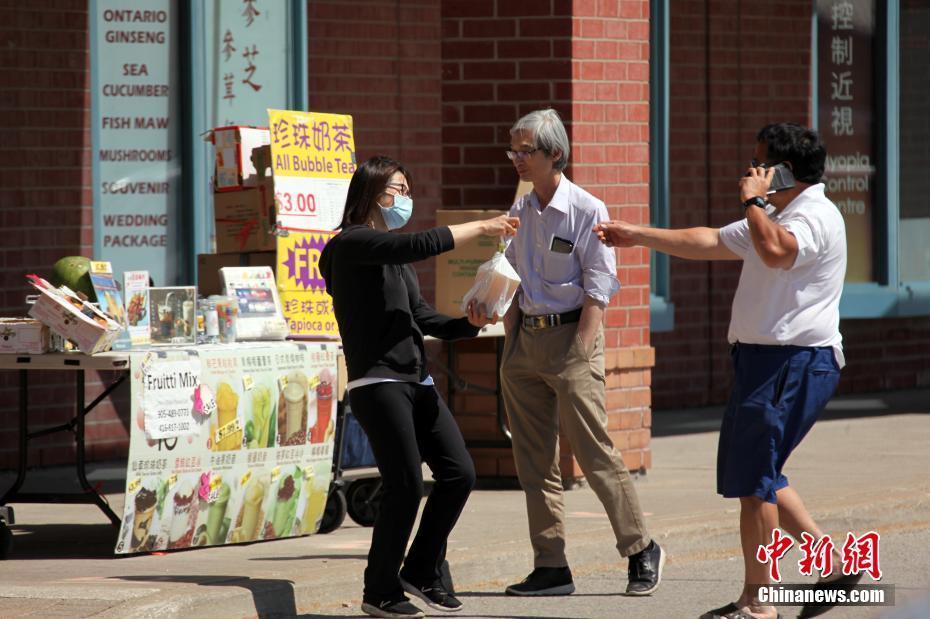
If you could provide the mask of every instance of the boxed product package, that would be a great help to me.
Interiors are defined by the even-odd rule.
[[[225,288],[225,294],[236,301],[238,308],[237,341],[255,340],[284,340],[288,335],[288,325],[284,318],[276,284],[274,269],[266,267],[223,267],[220,272]]]
[[[458,245],[451,251],[439,255],[436,259],[436,283],[435,306],[440,313],[458,317],[464,315],[460,308],[465,295],[473,285],[479,267],[494,255],[498,247],[499,237],[482,236],[468,243]],[[437,226],[453,225],[478,220],[489,219],[501,215],[504,211],[494,210],[436,210]]]
[[[48,327],[40,321],[28,318],[0,318],[0,354],[42,354],[48,352],[50,343],[50,332]]]
[[[67,287],[55,288],[40,278],[36,278],[32,283],[41,293],[28,315],[45,324],[52,330],[74,342],[81,352],[90,355],[110,350],[114,342],[120,335],[123,330],[122,325],[97,309],[90,303],[81,299]]]
[[[198,294],[202,296],[219,295],[224,294],[225,288],[222,283],[219,270],[225,267],[265,266],[275,269],[276,264],[276,251],[269,252],[260,252],[213,254],[199,254],[197,261],[197,282]]]
[[[218,192],[230,191],[256,186],[262,177],[270,176],[270,158],[262,148],[270,146],[270,134],[267,128],[244,126],[228,126],[213,129],[208,138],[215,146],[215,187]]]
[[[269,177],[260,181],[256,187],[239,191],[231,191],[214,193],[215,236],[217,253],[274,251],[276,247],[275,236],[272,231],[275,223],[275,201],[273,180]]]

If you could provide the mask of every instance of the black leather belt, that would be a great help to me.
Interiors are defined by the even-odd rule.
[[[528,329],[542,329],[567,324],[579,322],[582,311],[580,308],[569,312],[558,314],[532,315],[523,315],[523,326]]]

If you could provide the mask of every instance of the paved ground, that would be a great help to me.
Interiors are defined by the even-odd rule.
[[[735,503],[714,495],[715,431],[720,409],[655,413],[654,469],[636,482],[651,530],[670,555],[662,588],[653,598],[633,599],[618,595],[625,587],[625,565],[616,554],[609,524],[592,492],[584,487],[567,493],[569,556],[579,591],[568,598],[526,600],[502,596],[504,586],[525,576],[531,566],[522,493],[514,490],[476,490],[450,542],[449,559],[468,614],[459,617],[694,617],[737,596],[741,576]],[[126,558],[113,557],[114,533],[96,508],[79,505],[17,505],[13,555],[0,565],[0,617],[294,617],[358,616],[362,573],[370,531],[349,522],[334,533],[290,540]],[[876,529],[882,534],[881,559],[885,583],[896,585],[896,608],[835,609],[828,617],[904,616],[903,608],[930,596],[930,449],[930,391],[913,391],[836,400],[788,465],[787,474],[823,527],[836,536]],[[794,569],[795,553],[780,563],[787,582],[805,582]],[[113,475],[114,470],[102,467],[95,474],[100,480]],[[930,605],[908,616],[930,617]],[[112,493],[109,500],[119,509],[123,496]],[[798,608],[782,607],[783,616],[795,616]],[[68,474],[57,470],[49,476],[61,479]]]

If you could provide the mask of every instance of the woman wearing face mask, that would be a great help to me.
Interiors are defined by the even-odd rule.
[[[383,493],[364,576],[363,611],[377,617],[423,617],[423,613],[406,598],[404,590],[439,610],[458,611],[462,604],[441,585],[439,568],[444,559],[446,543],[476,479],[474,469],[459,429],[428,374],[423,341],[426,334],[447,340],[475,336],[481,327],[498,319],[486,316],[482,309],[470,306],[466,317],[456,319],[438,313],[423,300],[411,263],[434,256],[481,235],[512,236],[520,221],[504,215],[492,219],[409,233],[389,232],[405,226],[413,209],[410,174],[399,163],[386,157],[373,157],[359,166],[350,183],[340,232],[324,247],[319,264],[334,306],[346,357],[350,406],[368,437],[383,481]],[[426,461],[436,480],[425,507],[416,536],[405,559],[404,554],[423,492],[421,463]]]

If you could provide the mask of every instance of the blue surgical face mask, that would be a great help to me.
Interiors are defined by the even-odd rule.
[[[389,230],[399,229],[408,223],[412,214],[413,201],[410,197],[399,195],[393,196],[394,202],[393,207],[381,207],[381,211],[385,224]]]

